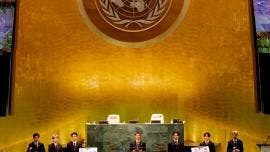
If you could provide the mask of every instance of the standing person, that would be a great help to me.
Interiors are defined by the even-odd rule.
[[[135,140],[134,141],[130,143],[130,151],[133,152],[139,152],[146,151],[146,145],[141,139],[141,133],[139,132],[137,132],[134,134],[135,138],[134,136]]]
[[[45,148],[43,143],[39,142],[40,135],[38,134],[40,133],[34,133],[33,136],[33,142],[32,142],[28,145],[27,152],[45,152]]]
[[[82,148],[82,143],[78,141],[78,134],[76,132],[72,132],[71,135],[72,141],[70,141],[67,145],[67,152],[79,152],[79,148]]]
[[[232,131],[232,138],[229,142],[228,140],[227,148],[227,152],[244,152],[243,143],[240,139],[237,138],[238,134],[238,132],[236,131]]]
[[[63,152],[62,146],[63,145],[59,144],[59,136],[55,134],[53,135],[52,136],[52,142],[49,146],[48,148],[48,152]]]
[[[184,143],[179,140],[180,134],[179,132],[175,131],[172,133],[172,140],[169,144],[168,142],[168,152],[184,152]]]
[[[211,141],[210,140],[210,136],[211,136],[209,132],[205,132],[204,135],[204,141],[200,143],[200,146],[208,146],[210,151],[211,152],[215,152],[215,146],[213,142]]]

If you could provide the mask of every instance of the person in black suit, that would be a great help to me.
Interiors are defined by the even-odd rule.
[[[141,141],[141,134],[140,132],[136,132],[135,135],[135,139],[134,141],[130,143],[130,151],[133,152],[139,152],[146,151],[146,145],[145,143]]]
[[[210,151],[211,152],[215,152],[215,146],[213,142],[211,141],[210,140],[210,136],[211,136],[209,132],[205,132],[204,135],[204,141],[200,143],[200,146],[208,146]]]
[[[27,152],[45,152],[45,148],[43,143],[39,142],[40,135],[38,133],[34,133],[33,136],[33,142],[28,145]]]
[[[184,152],[184,143],[179,140],[180,133],[176,131],[175,130],[172,134],[172,142],[168,143],[168,152]]]
[[[82,148],[82,143],[78,141],[78,136],[77,138],[78,134],[76,132],[72,132],[71,135],[72,141],[70,141],[67,145],[67,152],[79,152],[79,148]]]
[[[54,134],[52,137],[52,142],[49,146],[48,148],[48,152],[63,152],[62,146],[63,145],[59,144],[59,136]]]
[[[243,143],[240,139],[237,138],[238,134],[238,132],[236,131],[232,131],[232,138],[229,142],[228,140],[227,148],[227,152],[244,152]]]

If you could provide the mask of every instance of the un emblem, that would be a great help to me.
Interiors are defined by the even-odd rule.
[[[189,0],[78,0],[79,8],[82,15],[90,27],[92,29],[110,41],[118,43],[135,46],[150,42],[157,41],[154,39],[161,39],[165,36],[172,32],[179,24],[183,19],[187,11]]]

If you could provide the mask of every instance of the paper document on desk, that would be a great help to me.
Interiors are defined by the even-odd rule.
[[[195,147],[191,148],[191,151],[194,152],[210,152],[209,147],[207,146],[198,146],[200,147]]]
[[[87,148],[81,148],[80,147],[79,152],[97,152],[97,147],[91,147]]]

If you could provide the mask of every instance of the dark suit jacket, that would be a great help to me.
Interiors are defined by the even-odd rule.
[[[211,152],[215,152],[215,146],[213,142],[209,141],[209,142],[207,145],[204,140],[201,144],[200,142],[200,146],[208,146],[210,151]]]
[[[38,141],[38,146],[33,142],[29,144],[27,150],[27,152],[45,152],[45,148],[43,143],[39,142]]]
[[[227,152],[232,152],[234,149],[235,146],[237,150],[238,149],[241,151],[239,152],[244,152],[243,144],[244,143],[240,140],[238,138],[236,143],[233,142],[233,140],[230,140],[227,145]]]
[[[72,141],[68,143],[67,146],[67,152],[79,152],[79,148],[82,148],[82,143],[78,142],[76,143],[76,147],[73,146],[73,142]]]
[[[48,152],[63,152],[62,146],[59,144],[58,143],[57,148],[54,143],[51,143],[48,148]]]
[[[179,141],[177,142],[179,143],[175,143],[173,140],[172,142],[168,143],[168,152],[184,152],[184,143],[183,143]]]
[[[146,151],[146,144],[144,142],[140,141],[140,142],[137,147],[137,144],[136,146],[136,141],[134,141],[130,143],[130,151],[131,151],[135,150],[136,152],[138,146],[138,148],[139,150]]]

